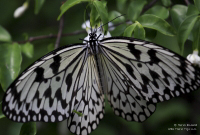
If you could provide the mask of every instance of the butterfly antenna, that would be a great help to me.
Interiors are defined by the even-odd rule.
[[[123,14],[119,16],[118,16],[113,19],[102,25],[97,29],[99,29],[104,26],[118,18],[126,15],[127,14]]]

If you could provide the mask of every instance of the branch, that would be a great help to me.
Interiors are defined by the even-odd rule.
[[[185,0],[185,2],[187,6],[191,4],[190,3],[189,0]]]
[[[64,24],[64,16],[62,16],[60,20],[59,29],[56,41],[54,48],[57,49],[58,48],[60,43],[60,39],[62,35],[62,32]]]
[[[149,9],[154,6],[154,4],[159,0],[152,0],[149,4],[144,7],[141,13],[142,14]]]
[[[47,39],[52,38],[56,38],[59,36],[55,34],[50,34],[48,35],[44,35],[33,37],[31,37],[27,40],[22,41],[18,41],[17,43],[22,44],[28,42],[32,42],[38,40]],[[84,30],[79,30],[77,31],[76,31],[69,33],[62,34],[61,37],[71,36],[85,33],[87,32]]]

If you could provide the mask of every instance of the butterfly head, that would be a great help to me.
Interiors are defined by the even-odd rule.
[[[89,34],[89,40],[92,41],[97,40],[96,36],[97,38],[97,36],[95,32],[93,32]]]

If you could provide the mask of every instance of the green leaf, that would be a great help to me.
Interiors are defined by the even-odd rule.
[[[27,122],[29,123],[24,123],[21,128],[20,135],[36,135],[37,130],[36,127],[36,123],[34,122]]]
[[[188,8],[187,6],[181,5],[175,5],[175,7],[174,5],[170,11],[171,17],[172,18],[172,22],[174,26],[174,27],[177,31],[180,25],[183,21],[185,19]]]
[[[7,30],[5,29],[0,25],[0,41],[5,42],[7,42],[11,41],[11,37]]]
[[[193,38],[194,36],[193,45],[193,50],[198,49],[200,46],[200,20],[199,18],[195,25],[195,28],[193,32]]]
[[[124,31],[124,32],[123,36],[128,37],[132,37],[132,34],[137,24],[135,23],[127,27]]]
[[[92,8],[90,14],[90,19],[91,27],[93,27],[99,22],[96,21],[99,17],[100,16],[97,11],[95,7],[95,6],[92,5]]]
[[[140,23],[136,21],[135,23],[127,27],[124,32],[124,36],[128,37],[132,37],[133,32],[134,34],[134,38],[141,39],[143,39],[144,41],[145,37],[145,31],[141,24]]]
[[[118,26],[112,31],[111,30],[111,35],[114,36],[121,36],[124,32],[124,31],[126,28],[126,24],[122,24]]]
[[[140,15],[143,8],[147,2],[146,0],[135,0],[131,2],[128,8],[128,18],[132,21],[134,22]]]
[[[145,40],[150,41],[151,41],[156,37],[157,33],[157,31],[153,29],[145,28],[145,38],[146,36]]]
[[[108,23],[108,13],[106,8],[105,7],[104,3],[99,1],[93,1],[93,3],[97,11],[100,16],[101,19],[103,23],[104,24]],[[108,28],[108,25],[104,25],[103,28],[104,26],[104,32],[107,32]]]
[[[23,33],[22,35],[24,38],[24,40],[28,40],[29,36],[28,33]]]
[[[137,24],[134,30],[134,38],[140,39],[144,40],[145,38],[145,31],[143,27],[140,23],[136,21]]]
[[[117,0],[117,7],[119,11],[123,11],[125,9],[127,0]]]
[[[162,0],[162,4],[166,7],[169,7],[171,4],[171,0]]]
[[[34,13],[37,14],[38,14],[45,1],[46,0],[35,0],[35,8]]]
[[[2,112],[2,102],[0,102],[0,119],[5,117],[5,116]]]
[[[194,0],[195,5],[197,8],[200,13],[200,0]]]
[[[197,20],[198,16],[197,15],[194,15],[187,17],[181,24],[178,30],[177,38],[179,46],[180,46],[181,52],[183,55],[184,48],[184,44],[193,28],[195,23]]]
[[[171,25],[164,20],[154,15],[146,14],[143,15],[138,18],[138,22],[144,27],[156,30],[164,34],[164,35],[173,36],[176,34],[174,29],[171,26]]]
[[[54,50],[55,48],[54,44],[52,43],[48,45],[47,48],[48,52],[50,52]]]
[[[189,5],[188,8],[186,16],[187,14],[187,16],[194,15],[194,14],[198,15],[199,13],[198,9],[193,5]]]
[[[169,16],[169,10],[162,6],[157,5],[151,8],[147,11],[146,10],[145,14],[152,14],[159,17],[163,19],[167,19]]]
[[[91,5],[90,19],[91,26],[94,27],[97,25],[98,26],[100,26],[101,22],[100,15],[97,11],[97,10],[94,5]],[[104,7],[106,8],[107,2],[105,1],[100,1],[102,2]]]
[[[159,128],[164,126],[161,124],[160,123],[160,119],[161,119],[167,123],[171,123],[171,121],[173,121],[175,119],[183,120],[184,121],[183,119],[189,117],[190,115],[190,110],[187,108],[189,108],[187,103],[183,103],[183,101],[179,101],[178,99],[178,101],[171,104],[166,104],[165,106],[161,105],[158,105],[158,109],[159,108],[163,111],[158,111],[157,110],[156,115],[153,116],[152,114],[152,119],[150,121],[146,121],[146,122],[149,126],[150,123],[152,127],[157,127]],[[166,123],[167,127],[165,128],[169,128],[169,125],[167,124]],[[179,134],[181,131],[176,132]],[[160,132],[162,133],[166,132],[164,131],[165,132]],[[154,121],[151,121],[152,120]],[[170,132],[169,133],[170,135]]]
[[[61,7],[61,9],[60,7],[61,12],[57,19],[58,20],[60,20],[61,17],[67,10],[75,5],[79,4],[81,2],[88,2],[92,0],[67,0]]]
[[[33,57],[34,49],[33,43],[32,45],[30,42],[29,42],[25,43],[25,44],[21,46],[21,49],[22,53],[26,55],[27,57],[32,58]]]
[[[22,62],[21,49],[20,45],[16,43],[12,44],[6,43],[0,45],[0,63],[0,82],[3,89],[5,91],[14,79],[17,77],[20,70],[21,62]]]
[[[111,11],[109,14],[109,18],[112,19],[117,18],[115,17],[119,17],[119,18],[116,19],[111,22],[115,23],[120,23],[125,21],[125,17],[123,16],[120,17],[119,16],[122,15],[122,14],[116,11]]]

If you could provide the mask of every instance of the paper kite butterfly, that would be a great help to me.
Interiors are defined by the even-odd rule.
[[[113,37],[100,40],[96,32],[89,33],[90,39],[85,43],[80,43],[62,47],[51,52],[36,61],[29,67],[10,85],[5,94],[2,105],[3,112],[10,120],[18,122],[38,121],[49,122],[58,122],[67,119],[67,125],[70,131],[78,135],[86,135],[98,127],[99,121],[103,118],[104,114],[105,96],[106,96],[115,114],[129,121],[143,122],[152,115],[156,108],[156,103],[168,100],[172,98],[198,89],[200,85],[200,72],[199,68],[195,67],[187,60],[181,56],[165,48],[150,42],[126,37]],[[81,113],[80,117],[76,112]]]

